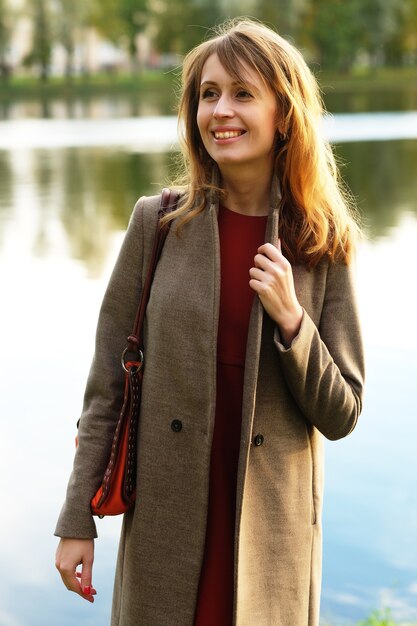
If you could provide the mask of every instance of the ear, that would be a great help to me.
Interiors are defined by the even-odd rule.
[[[281,123],[277,128],[276,133],[276,137],[279,142],[284,142],[286,141],[288,136],[286,130],[285,132],[285,128]]]
[[[276,134],[279,140],[284,141],[288,138],[289,132],[290,123],[290,119],[288,111],[288,106],[285,99],[283,95],[277,92],[276,111]]]
[[[287,133],[285,121],[279,113],[278,111],[277,113],[276,126],[276,137],[281,141],[287,138]]]

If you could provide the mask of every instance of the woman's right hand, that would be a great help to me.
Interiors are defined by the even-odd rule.
[[[94,602],[94,596],[96,592],[92,585],[92,569],[94,558],[94,539],[83,539],[61,538],[56,553],[55,564],[67,589],[76,593],[90,602]],[[77,565],[81,565],[81,572],[77,572]]]

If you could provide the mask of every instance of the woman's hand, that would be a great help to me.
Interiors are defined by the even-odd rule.
[[[249,285],[258,295],[264,308],[270,317],[276,322],[279,327],[283,344],[288,347],[299,331],[303,314],[303,310],[296,296],[291,265],[281,252],[281,244],[279,239],[277,248],[269,242],[258,248],[258,252],[254,259],[255,266],[249,270],[250,278]]]
[[[90,602],[94,602],[94,596],[96,592],[92,585],[92,569],[94,558],[94,539],[81,539],[61,538],[57,548],[55,564],[67,589],[76,593]],[[81,572],[76,571],[77,565],[81,565]]]

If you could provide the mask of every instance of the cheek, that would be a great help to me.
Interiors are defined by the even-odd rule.
[[[269,121],[267,128],[268,128],[267,133],[270,142],[274,144],[278,126],[277,113],[275,106],[274,108],[269,111],[268,112],[265,119],[268,119]]]
[[[204,106],[199,105],[198,109],[197,110],[196,120],[198,128],[202,137],[203,137],[205,131],[207,126],[207,117],[208,119],[207,113]]]

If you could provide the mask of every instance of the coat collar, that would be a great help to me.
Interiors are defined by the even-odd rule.
[[[265,241],[271,243],[276,246],[278,243],[280,208],[282,196],[280,182],[276,174],[272,177],[270,193],[270,208],[266,230]],[[212,178],[211,181],[212,187],[209,193],[209,206],[211,211],[217,215],[218,215],[219,205],[219,199],[218,190],[220,186],[220,176],[217,166],[213,168]]]

